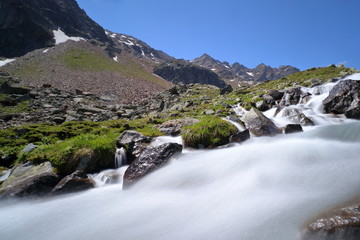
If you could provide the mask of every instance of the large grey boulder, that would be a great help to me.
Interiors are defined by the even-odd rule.
[[[253,108],[245,114],[241,119],[245,124],[245,125],[250,131],[252,133],[257,136],[272,136],[281,132],[279,128],[268,118],[258,110],[254,108]]]
[[[10,176],[5,180],[1,186],[0,191],[0,198],[13,197],[19,197],[38,196],[48,194],[58,182],[59,179],[55,171],[50,162],[45,162],[41,164],[35,165],[29,162],[18,166],[14,167],[11,172]]]
[[[346,80],[340,82],[332,88],[327,98],[323,100],[324,109],[326,113],[345,114],[349,118],[360,119],[360,101],[359,97],[360,89],[360,81],[350,80]]]
[[[301,240],[359,240],[360,236],[360,205],[356,204],[342,208],[333,210],[327,213],[325,217],[321,217],[316,220],[307,226]]]
[[[174,155],[182,151],[182,145],[175,143],[166,143],[156,147],[149,147],[144,150],[140,155],[127,169],[124,175],[124,187],[126,187],[158,168],[164,164]]]

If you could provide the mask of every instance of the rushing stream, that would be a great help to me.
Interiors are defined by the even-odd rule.
[[[164,167],[151,174],[128,190],[122,192],[120,184],[114,184],[80,193],[50,199],[22,202],[1,202],[0,211],[0,240],[76,240],[80,239],[93,240],[103,239],[110,240],[270,240],[298,240],[304,223],[310,218],[329,207],[360,194],[360,160],[360,122],[327,115],[321,113],[321,106],[316,110],[306,109],[310,105],[295,106],[310,111],[319,118],[314,121],[322,126],[307,128],[305,132],[273,137],[253,138],[241,144],[230,148],[205,151],[187,151]],[[279,113],[276,118],[272,117],[277,124],[287,122],[286,118]],[[266,114],[271,117],[272,113],[270,109]],[[315,98],[325,97],[319,94]],[[307,104],[318,104],[314,101]]]

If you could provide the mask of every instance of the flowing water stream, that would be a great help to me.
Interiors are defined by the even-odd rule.
[[[308,104],[318,104],[321,94],[313,97],[318,99],[296,107],[300,111],[306,111],[318,125],[300,133],[270,137],[253,138],[239,145],[227,149],[192,151],[188,150],[164,167],[151,174],[128,190],[122,192],[120,183],[75,194],[62,196],[54,199],[20,202],[0,202],[0,240],[73,240],[77,239],[96,240],[100,239],[113,240],[282,240],[299,240],[303,224],[310,218],[329,207],[360,194],[360,160],[360,122],[348,120],[342,117],[323,114],[320,107],[311,114]],[[290,121],[288,117],[283,117],[280,112],[275,118],[270,110],[266,113],[279,125]],[[170,140],[162,138],[159,142]],[[174,142],[180,139],[169,139]]]

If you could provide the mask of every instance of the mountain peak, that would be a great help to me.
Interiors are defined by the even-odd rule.
[[[46,47],[54,46],[55,43],[53,30],[61,29],[68,37],[81,37],[87,39],[95,39],[101,42],[107,42],[108,39],[103,28],[93,21],[79,6],[75,0],[13,0],[9,1],[3,1],[0,5],[0,46],[8,46],[5,48],[0,48],[0,56],[7,57],[17,57],[25,54],[33,50]]]

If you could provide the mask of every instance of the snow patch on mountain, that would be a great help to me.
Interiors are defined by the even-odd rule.
[[[0,67],[5,66],[5,65],[14,61],[16,60],[14,59],[7,59],[3,60],[0,60]]]
[[[86,40],[84,38],[78,37],[71,37],[67,36],[64,32],[59,29],[57,30],[53,30],[53,32],[56,46],[57,45],[63,43],[69,40],[75,41],[77,42],[82,40]]]

